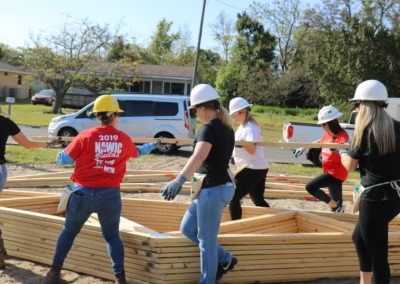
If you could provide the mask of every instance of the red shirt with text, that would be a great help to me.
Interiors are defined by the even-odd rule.
[[[76,165],[75,170],[71,178],[76,185],[87,187],[119,187],[126,171],[126,163],[129,159],[138,157],[138,150],[128,135],[112,126],[99,126],[81,132],[64,150],[70,157],[76,161]]]

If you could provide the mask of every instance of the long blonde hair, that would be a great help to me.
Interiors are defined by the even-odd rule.
[[[391,153],[396,150],[396,137],[394,131],[394,124],[392,119],[383,108],[383,102],[362,101],[360,105],[360,110],[357,116],[355,124],[355,129],[352,140],[352,147],[358,150],[361,146],[362,141],[366,128],[368,131],[368,146],[370,149],[372,140],[376,143],[379,155],[383,155]]]
[[[246,110],[246,118],[244,124],[248,123],[249,121],[253,123],[259,127],[258,123],[256,121],[253,117],[250,112],[251,109],[249,108],[244,109]]]

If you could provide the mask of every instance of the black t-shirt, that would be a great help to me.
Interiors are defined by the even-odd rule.
[[[10,135],[13,136],[19,133],[20,132],[20,128],[11,120],[0,115],[0,164],[2,164],[6,162],[5,157],[5,149],[7,141],[7,140]]]
[[[396,139],[396,143],[397,147],[395,152],[381,156],[378,155],[377,146],[372,137],[371,143],[371,147],[368,147],[368,139],[369,131],[367,128],[363,135],[361,146],[358,150],[352,149],[348,150],[348,155],[353,158],[359,160],[359,166],[361,178],[361,183],[365,188],[374,185],[395,180],[400,180],[400,122],[394,121],[394,128]],[[367,189],[363,195],[363,199],[374,201],[399,199],[399,197],[396,191],[389,185],[384,185]]]
[[[205,124],[200,128],[197,136],[194,142],[194,147],[197,142],[207,142],[212,144],[210,152],[200,168],[197,172],[203,174],[207,174],[203,181],[202,188],[207,188],[217,186],[225,183],[231,181],[227,170],[229,167],[229,161],[232,155],[234,144],[234,131],[224,125],[220,119],[212,119],[209,123]]]

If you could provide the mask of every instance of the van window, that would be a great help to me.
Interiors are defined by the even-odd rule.
[[[153,106],[153,102],[151,101],[125,101],[122,116],[128,117],[147,116],[153,116],[154,114]]]
[[[174,116],[178,114],[178,103],[166,102],[156,102],[155,105],[155,115],[158,116]]]

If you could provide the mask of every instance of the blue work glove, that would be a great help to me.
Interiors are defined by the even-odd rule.
[[[152,143],[143,144],[142,146],[138,146],[138,151],[139,157],[143,155],[149,154],[155,149],[160,146],[160,139],[157,139],[156,142]]]
[[[305,148],[303,147],[299,147],[301,148],[296,149],[294,153],[295,158],[297,158],[303,154],[305,150]]]
[[[161,193],[165,200],[173,200],[179,192],[180,192],[184,182],[187,180],[185,176],[181,174],[179,174],[175,179],[171,181],[167,184],[162,187],[161,192]]]

